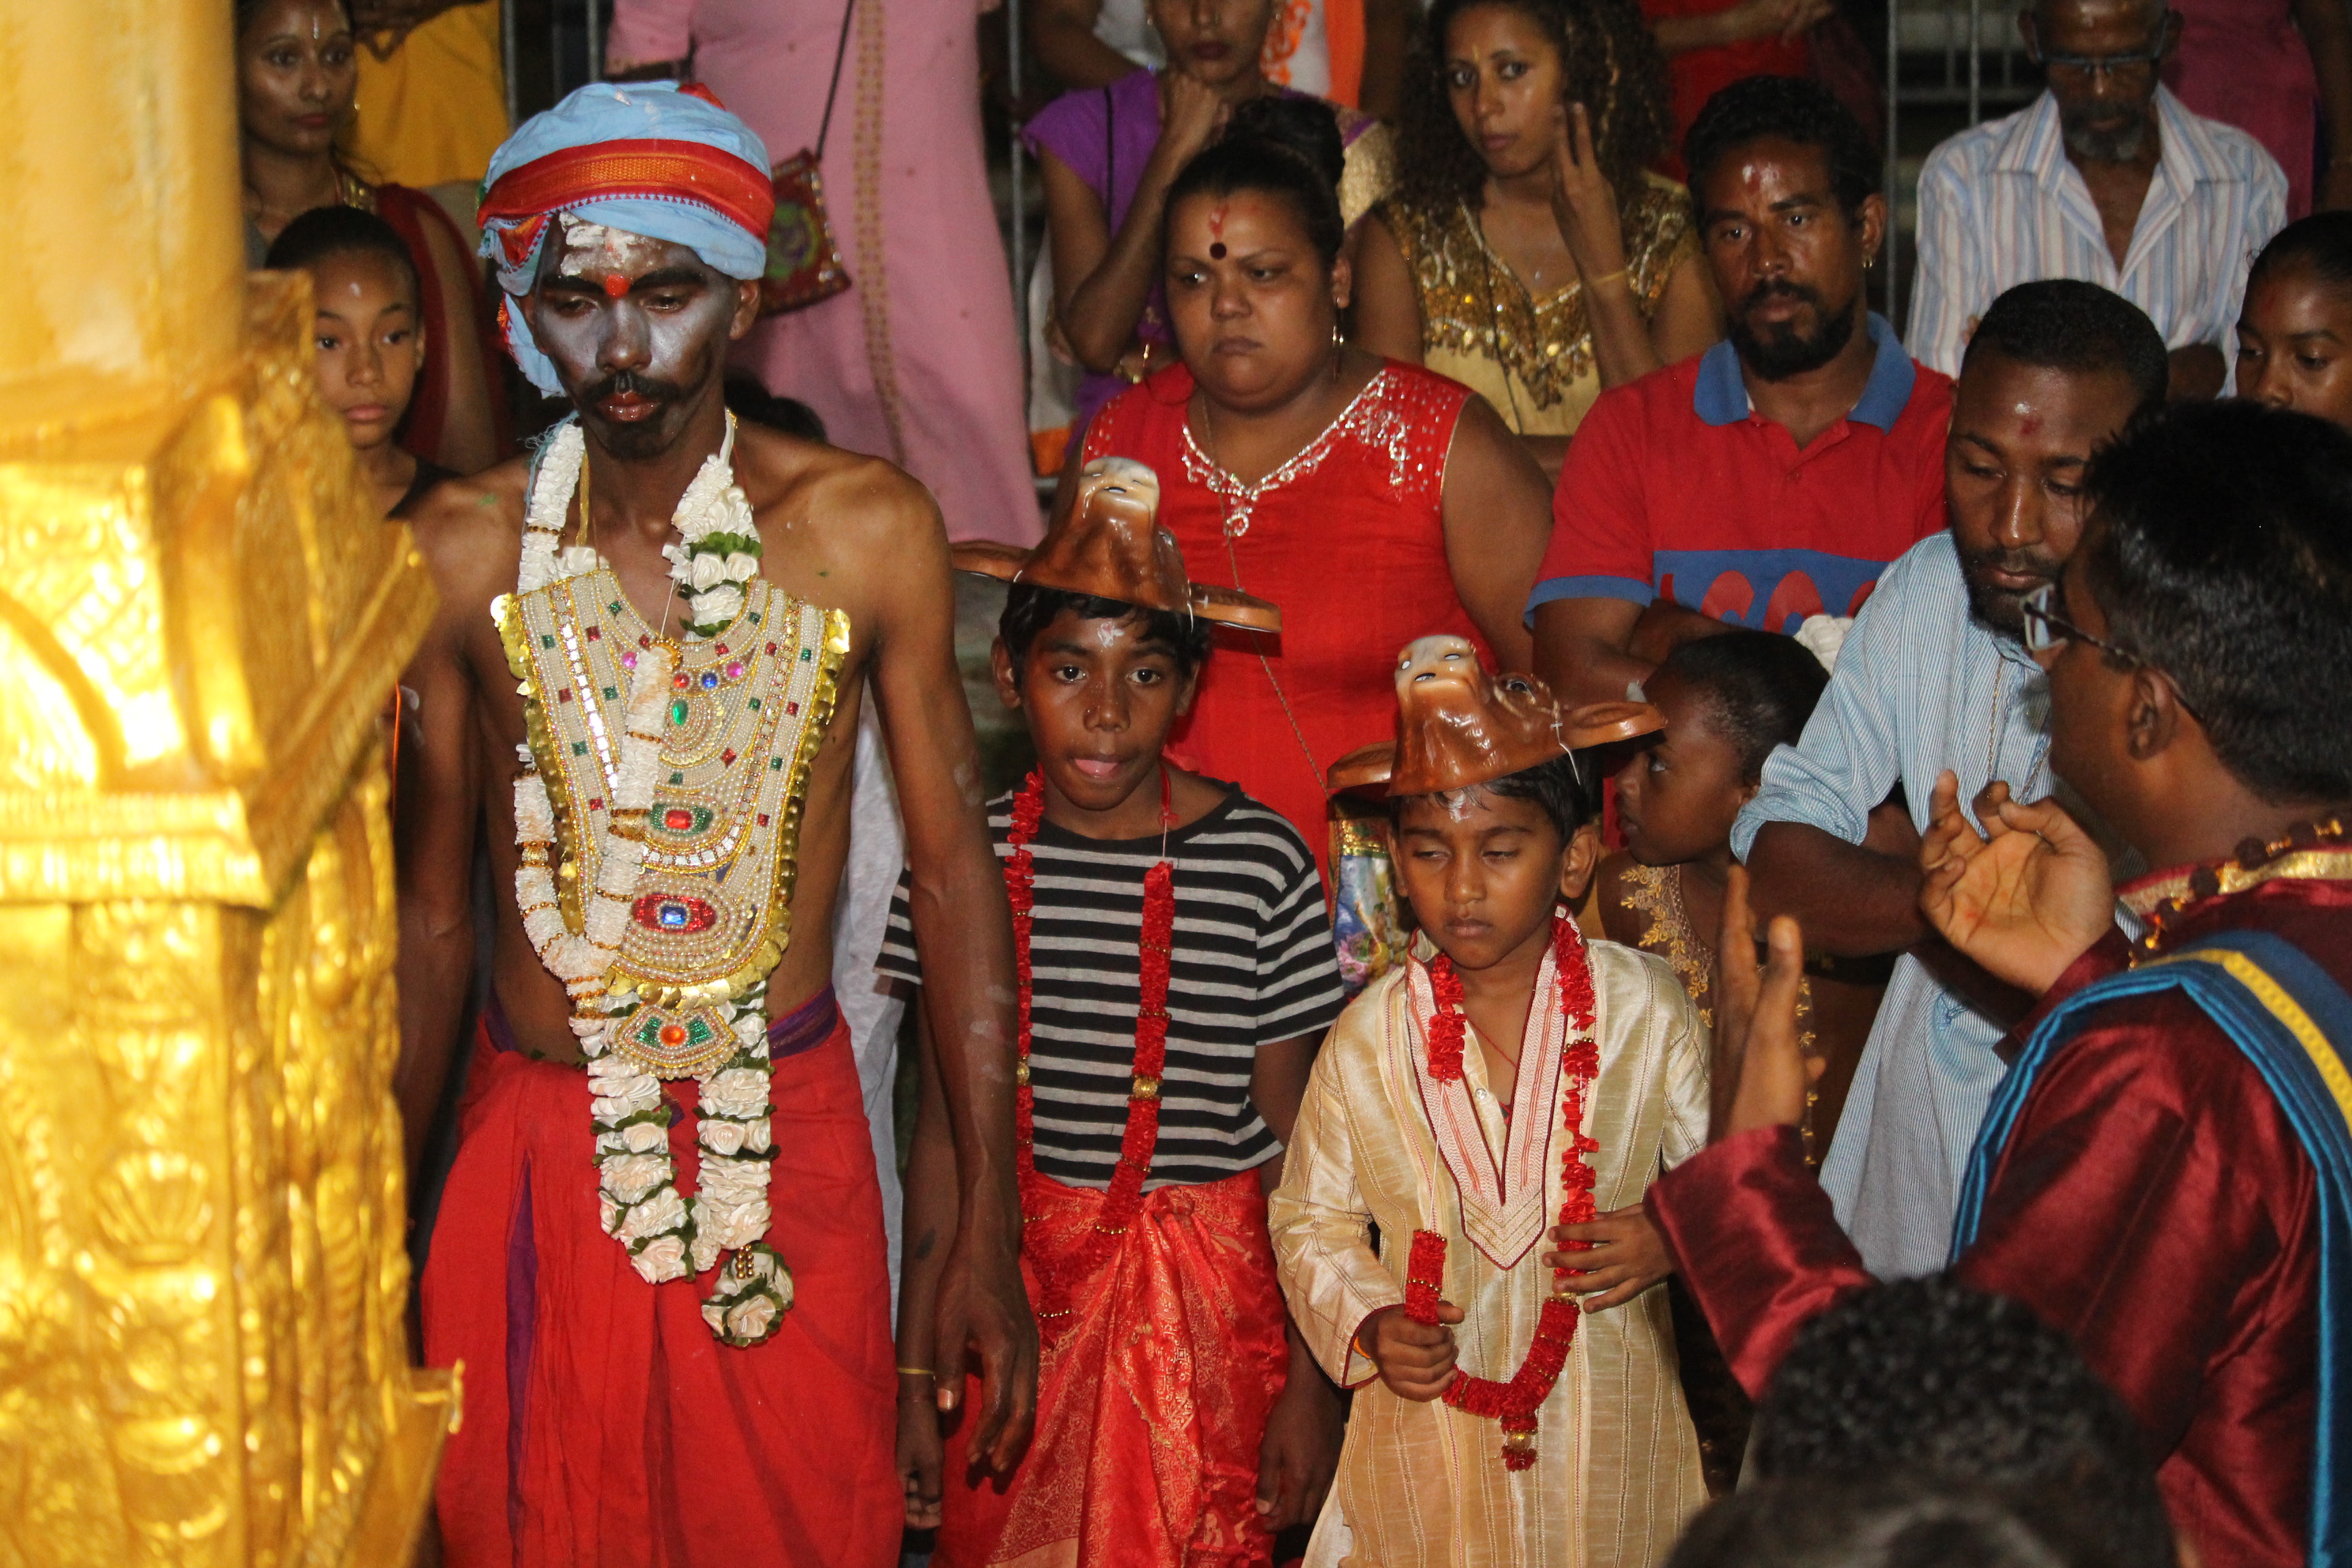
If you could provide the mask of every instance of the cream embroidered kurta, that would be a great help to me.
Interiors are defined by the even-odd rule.
[[[1412,1232],[1434,1228],[1448,1237],[1444,1297],[1467,1313],[1455,1331],[1465,1371],[1497,1380],[1511,1377],[1527,1353],[1552,1276],[1541,1262],[1560,1200],[1561,1135],[1557,1077],[1538,1107],[1523,1074],[1514,1117],[1543,1116],[1549,1142],[1539,1163],[1508,1157],[1508,1125],[1488,1087],[1480,1049],[1465,1051],[1465,1083],[1495,1169],[1541,1172],[1545,1233],[1506,1270],[1470,1240],[1463,1201],[1423,1105],[1423,1038],[1410,999],[1417,964],[1392,970],[1350,1005],[1320,1051],[1268,1213],[1291,1313],[1321,1366],[1357,1393],[1334,1488],[1308,1561],[1363,1568],[1640,1568],[1664,1559],[1688,1515],[1706,1500],[1694,1431],[1679,1388],[1666,1291],[1655,1287],[1625,1306],[1581,1317],[1566,1368],[1540,1410],[1535,1467],[1517,1473],[1503,1468],[1499,1423],[1392,1394],[1350,1341],[1370,1312],[1402,1303]],[[1590,943],[1601,1066],[1585,1118],[1601,1212],[1637,1203],[1655,1175],[1700,1150],[1706,1135],[1707,1033],[1664,961],[1609,942]],[[1380,1226],[1381,1253],[1371,1250],[1367,1226]]]

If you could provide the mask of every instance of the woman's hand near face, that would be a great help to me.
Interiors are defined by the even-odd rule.
[[[1178,68],[1162,71],[1159,79],[1162,131],[1154,156],[1162,159],[1172,174],[1218,139],[1230,117],[1231,107],[1215,89]]]
[[[1551,206],[1559,232],[1588,289],[1595,280],[1622,270],[1626,265],[1617,193],[1601,168],[1588,111],[1582,103],[1563,105],[1557,113],[1550,163],[1553,182]]]

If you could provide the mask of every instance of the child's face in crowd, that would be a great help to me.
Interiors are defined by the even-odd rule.
[[[2308,414],[2352,429],[2352,290],[2319,279],[2306,265],[2293,264],[2268,271],[2249,289],[2238,326],[2237,387],[2242,396]]]
[[[1713,703],[1677,677],[1668,673],[1645,683],[1645,693],[1667,720],[1667,729],[1617,775],[1619,816],[1633,858],[1654,868],[1700,859],[1727,847],[1737,813],[1756,792],[1756,785],[1743,779],[1736,748],[1717,731]]]
[[[1588,825],[1565,842],[1539,804],[1475,787],[1444,795],[1410,797],[1402,804],[1397,820],[1396,848],[1398,873],[1419,923],[1460,970],[1481,971],[1548,943],[1554,905],[1580,899],[1598,857],[1598,836]]]
[[[310,268],[317,307],[315,335],[319,384],[323,398],[343,419],[354,449],[368,450],[388,443],[408,407],[424,358],[425,343],[411,279],[389,258],[370,253],[353,252],[328,256]]]
[[[1084,618],[1065,609],[1037,635],[1017,671],[1010,651],[1000,638],[992,658],[997,689],[1007,707],[1024,714],[1045,780],[1069,805],[1085,813],[1108,813],[1125,804],[1138,789],[1157,778],[1162,746],[1172,725],[1190,707],[1195,683],[1166,643],[1148,637],[1146,617]]]

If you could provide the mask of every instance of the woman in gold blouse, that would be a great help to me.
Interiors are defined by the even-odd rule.
[[[1354,341],[1374,353],[1424,364],[1479,390],[1556,476],[1569,437],[1599,393],[1701,350],[1720,336],[1720,308],[1702,260],[1686,191],[1647,169],[1664,150],[1669,125],[1664,61],[1632,0],[1439,0],[1431,10],[1408,73],[1397,151],[1397,186],[1361,237]]]

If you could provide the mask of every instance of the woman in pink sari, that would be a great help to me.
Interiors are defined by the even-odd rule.
[[[605,49],[609,75],[641,79],[691,74],[755,130],[778,160],[824,141],[822,170],[827,210],[853,288],[815,305],[764,319],[737,353],[773,393],[798,398],[817,411],[835,445],[898,461],[935,494],[951,538],[1034,543],[1043,530],[1029,465],[1021,369],[1009,279],[982,159],[975,18],[989,0],[615,0]],[[828,94],[838,57],[838,94]]]

